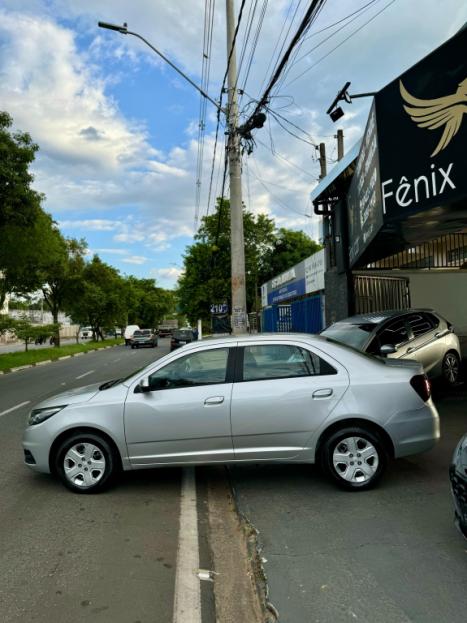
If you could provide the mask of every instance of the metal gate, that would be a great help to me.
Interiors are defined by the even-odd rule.
[[[410,308],[410,300],[409,279],[404,277],[395,277],[364,275],[353,275],[354,291],[355,313],[363,313],[402,309],[406,309]]]
[[[262,332],[289,332],[292,328],[292,320],[291,305],[274,305],[263,309],[262,318]]]

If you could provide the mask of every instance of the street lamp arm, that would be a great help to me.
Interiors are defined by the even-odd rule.
[[[120,26],[100,21],[98,24],[99,27],[119,32],[122,34],[135,36],[142,41],[149,47],[168,64],[189,83],[205,98],[209,101],[221,112],[226,113],[226,110],[223,108],[202,89],[181,70],[161,52],[146,39],[138,33],[128,30],[126,24]]]

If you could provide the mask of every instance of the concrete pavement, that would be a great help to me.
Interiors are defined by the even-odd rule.
[[[467,428],[467,394],[462,393],[450,398],[444,397],[437,403],[441,417],[442,441],[428,453],[393,462],[378,489],[360,493],[349,493],[338,490],[323,477],[316,468],[304,466],[264,466],[236,467],[231,470],[239,508],[258,530],[270,592],[269,598],[277,609],[280,623],[340,623],[358,621],[362,623],[464,623],[467,606],[467,544],[453,526],[453,508],[449,488],[448,467],[454,447]]]

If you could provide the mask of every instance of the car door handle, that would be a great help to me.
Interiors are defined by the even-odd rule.
[[[406,354],[408,354],[414,351],[415,349],[416,348],[411,347],[406,350]]]
[[[324,398],[329,397],[333,394],[333,390],[331,388],[328,388],[324,389],[319,389],[313,392],[312,397],[315,398]]]
[[[224,401],[224,397],[222,396],[214,396],[212,397],[206,398],[204,402],[205,405],[213,405],[222,404]]]

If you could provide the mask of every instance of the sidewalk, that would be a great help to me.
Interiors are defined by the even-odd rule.
[[[0,354],[3,354],[21,351],[25,351],[25,346],[23,342],[18,341],[5,344],[0,343]],[[50,348],[51,346],[48,341],[41,345],[28,344],[28,350],[34,350],[46,348]],[[75,338],[61,338],[61,345],[66,345],[76,343]],[[82,343],[86,341],[82,340],[79,342]]]

